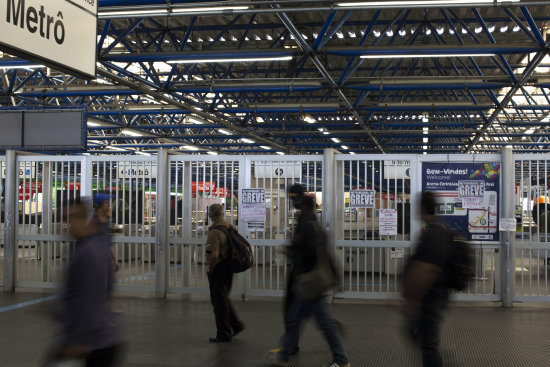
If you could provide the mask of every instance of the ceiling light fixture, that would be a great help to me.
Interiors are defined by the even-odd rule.
[[[488,4],[506,2],[518,2],[521,0],[416,0],[412,1],[375,1],[353,2],[343,2],[335,4],[340,7],[381,7],[416,6],[444,6],[455,5],[478,4]]]
[[[468,54],[390,54],[368,55],[361,55],[360,58],[365,59],[370,59],[391,58],[426,58],[449,57],[491,57],[496,55],[493,53],[470,53]]]
[[[246,138],[242,138],[241,141],[248,144],[252,144],[255,143],[253,140]]]
[[[280,57],[264,57],[242,58],[238,58],[208,59],[194,59],[172,60],[166,61],[167,63],[172,64],[185,64],[208,63],[220,63],[243,62],[259,62],[270,61],[268,62],[275,61],[288,61],[293,59],[293,56],[282,56]]]
[[[261,146],[259,147],[265,150],[271,150],[271,147],[267,146]]]
[[[280,151],[277,151],[276,154],[281,155],[285,155],[285,153]]]
[[[304,122],[305,121],[308,123],[312,124],[317,122],[314,118],[308,115],[307,114],[304,118]]]
[[[219,132],[225,135],[232,135],[232,133],[226,130],[222,129],[218,129],[218,133]]]
[[[337,138],[331,138],[332,141],[336,143],[341,143],[341,141]]]
[[[122,134],[134,137],[141,137],[144,135],[134,130],[128,129],[122,129],[121,132]]]
[[[198,151],[199,149],[198,147],[190,146],[182,146],[181,148],[192,151]]]

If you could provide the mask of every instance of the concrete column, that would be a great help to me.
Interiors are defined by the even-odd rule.
[[[168,218],[169,201],[170,179],[169,165],[168,158],[168,154],[166,150],[160,148],[157,158],[157,169],[156,190],[157,194],[156,211],[156,226],[157,230],[156,237],[156,252],[155,271],[156,275],[155,282],[155,288],[156,298],[165,298],[168,280],[168,234],[169,227]]]
[[[501,232],[501,245],[502,274],[501,278],[502,306],[508,308],[513,306],[513,300],[515,292],[515,260],[513,244],[514,240],[513,236],[509,231]],[[513,155],[513,150],[511,146],[507,146],[502,149],[501,181],[502,183],[502,201],[501,218],[514,218],[514,179],[515,175]]]
[[[6,153],[5,204],[4,261],[4,277],[3,292],[15,292],[16,267],[18,253],[17,249],[16,236],[17,224],[16,226],[17,216],[18,183],[17,180],[18,172],[17,167],[16,152],[9,149]]]

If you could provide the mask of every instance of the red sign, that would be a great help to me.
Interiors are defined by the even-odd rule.
[[[209,192],[216,187],[216,183],[215,182],[207,181],[193,181],[192,184],[192,192]]]
[[[34,194],[38,193],[42,193],[42,182],[38,181],[26,181],[24,185],[22,183],[19,187],[19,200],[21,201],[26,200],[30,200]]]
[[[65,190],[69,190],[73,191],[76,190],[80,190],[81,186],[80,182],[65,182]]]

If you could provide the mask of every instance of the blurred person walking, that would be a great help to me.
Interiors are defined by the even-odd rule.
[[[212,224],[209,228],[206,244],[206,261],[208,265],[208,276],[210,292],[210,297],[214,312],[217,331],[216,336],[208,340],[213,343],[226,342],[230,342],[232,338],[244,330],[245,326],[236,313],[229,299],[229,294],[232,288],[233,276],[233,271],[231,270],[227,261],[229,252],[227,235],[230,225],[224,219],[224,207],[219,204],[213,204],[209,207],[208,216],[212,220]],[[221,227],[225,227],[225,231]]]
[[[278,366],[290,366],[289,358],[291,354],[295,354],[297,350],[299,335],[303,321],[313,315],[331,350],[333,359],[328,367],[350,367],[348,358],[338,331],[337,322],[332,318],[326,294],[333,282],[328,277],[335,281],[336,275],[326,245],[326,236],[315,214],[314,207],[314,200],[305,194],[302,185],[294,184],[289,191],[289,195],[295,208],[299,211],[298,221],[291,244],[288,250],[288,255],[292,268],[290,272],[284,311],[285,333],[282,339],[282,347],[268,351],[266,358],[269,363]],[[315,273],[316,277],[310,277]],[[315,278],[316,282],[310,282]]]
[[[425,222],[425,229],[419,239],[416,251],[410,260],[405,270],[403,285],[403,289],[405,301],[405,313],[408,323],[409,331],[419,344],[422,352],[422,367],[443,367],[443,361],[439,351],[439,331],[442,318],[442,313],[446,306],[449,298],[448,281],[445,270],[452,254],[450,233],[435,215],[436,202],[432,192],[423,192],[421,195],[420,210],[421,219]]]
[[[111,202],[112,196],[104,193],[98,193],[93,196],[95,212],[92,220],[98,222],[96,223],[108,237],[109,241],[108,245],[112,257],[113,269],[116,272],[118,272],[120,267],[118,261],[116,251],[114,244],[112,240],[112,235],[115,231],[111,227],[110,222],[112,214]]]
[[[61,311],[58,317],[62,327],[61,346],[53,353],[53,357],[45,366],[50,366],[58,361],[68,359],[83,359],[87,367],[106,367],[115,366],[117,360],[121,353],[122,345],[122,337],[120,324],[117,316],[111,311],[109,303],[109,295],[112,290],[113,281],[112,262],[111,255],[108,246],[109,239],[96,222],[89,220],[89,206],[82,201],[78,200],[69,207],[69,231],[76,239],[74,254],[68,266],[66,283],[61,302]]]

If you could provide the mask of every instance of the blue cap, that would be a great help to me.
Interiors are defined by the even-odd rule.
[[[95,194],[94,195],[94,204],[96,205],[100,205],[104,203],[106,201],[111,199],[112,197],[113,196],[103,193],[97,193]]]

